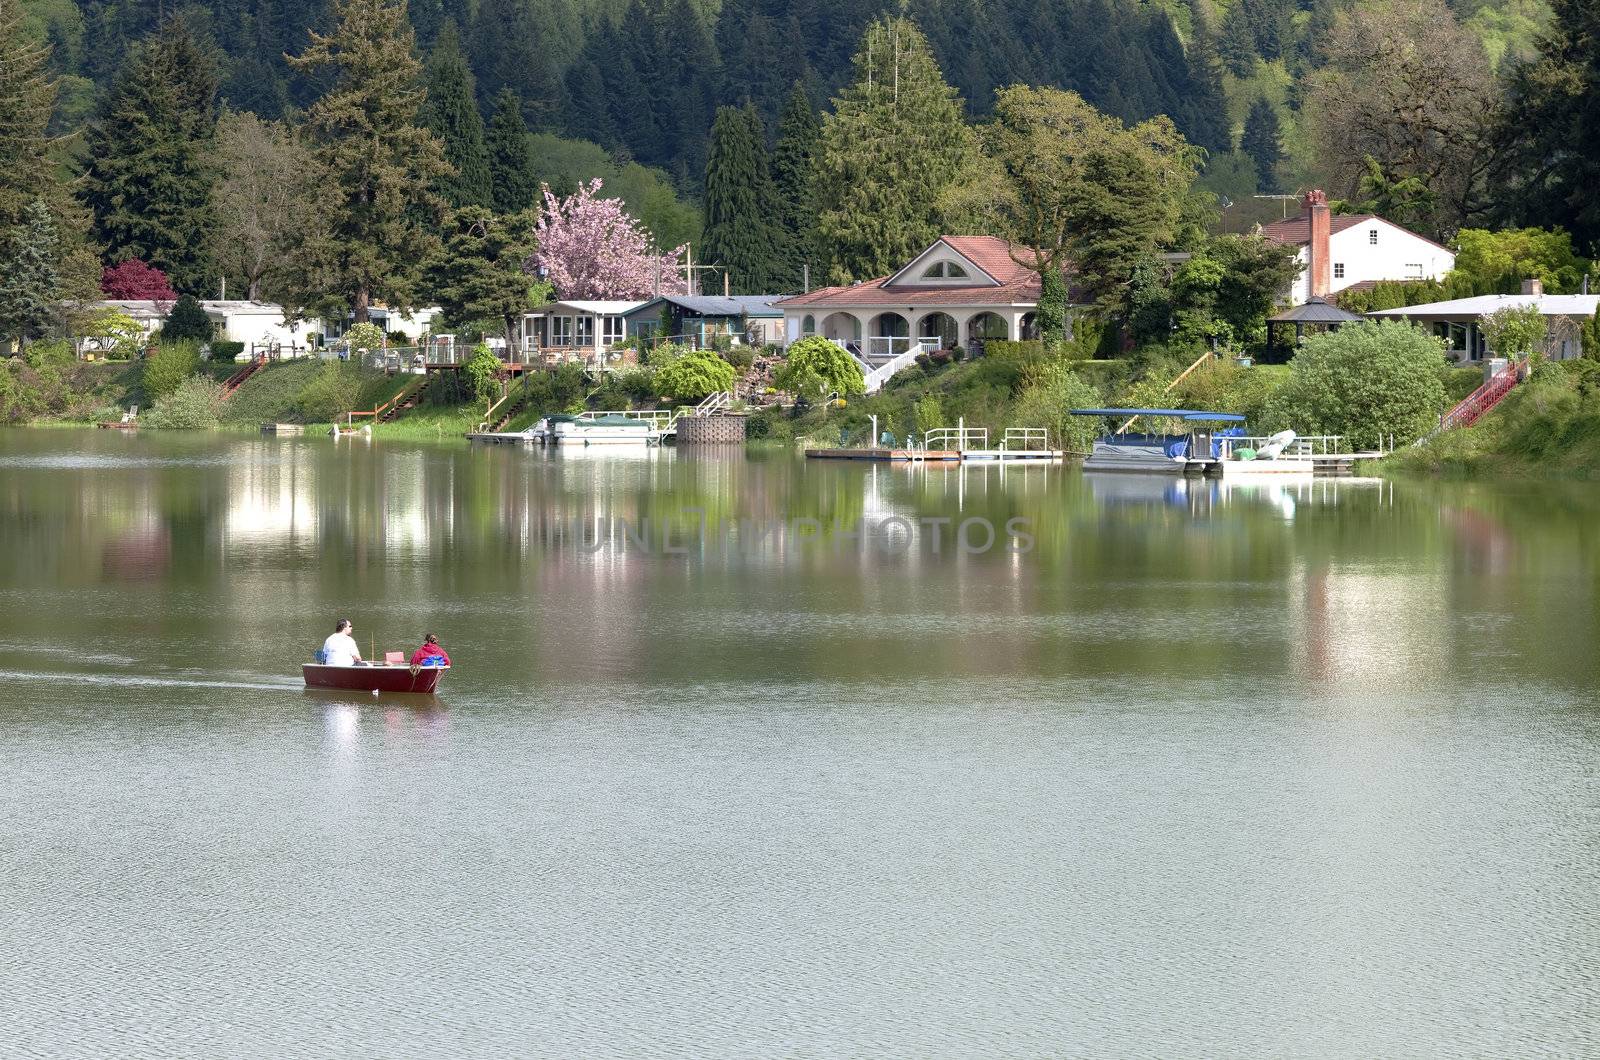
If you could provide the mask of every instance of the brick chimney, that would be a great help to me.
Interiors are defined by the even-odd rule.
[[[1538,278],[1529,278],[1523,280],[1521,286],[1521,294],[1528,295],[1543,296],[1542,280]]]
[[[1331,278],[1330,247],[1330,213],[1325,192],[1319,188],[1307,192],[1304,202],[1304,207],[1309,219],[1308,265],[1309,295],[1315,298],[1326,298],[1330,292]]]

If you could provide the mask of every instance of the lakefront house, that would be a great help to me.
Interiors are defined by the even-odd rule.
[[[987,341],[1037,337],[1036,315],[1040,289],[1039,275],[1030,265],[1034,252],[995,236],[945,236],[940,237],[894,274],[851,285],[827,287],[778,301],[783,313],[785,346],[815,334],[839,343],[870,364],[881,364],[907,351],[915,342],[932,349],[979,348]]]
[[[1288,291],[1288,303],[1297,306],[1316,298],[1331,302],[1338,293],[1353,287],[1369,286],[1375,282],[1440,279],[1454,267],[1455,254],[1443,245],[1373,214],[1333,214],[1323,190],[1308,191],[1301,214],[1262,226],[1261,234],[1268,242],[1295,247],[1302,270]]]

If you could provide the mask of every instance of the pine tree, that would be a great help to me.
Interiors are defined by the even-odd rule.
[[[425,96],[403,0],[336,0],[337,27],[328,36],[312,31],[310,48],[288,61],[296,70],[331,73],[331,87],[310,108],[304,125],[329,198],[307,241],[299,304],[331,310],[342,302],[360,323],[367,322],[374,299],[409,305],[425,261],[432,257],[438,242],[433,228],[444,208],[433,187],[451,172],[439,139],[417,121]]]
[[[0,231],[0,301],[0,337],[16,340],[18,353],[24,352],[28,338],[40,332],[53,317],[61,298],[60,278],[56,264],[59,252],[59,240],[54,220],[42,198],[34,198],[24,209],[20,222]]]
[[[752,107],[742,108],[723,107],[718,110],[712,127],[706,166],[702,258],[709,264],[721,266],[727,272],[732,287],[740,293],[759,293],[770,290],[775,235],[769,212],[773,199],[767,168],[760,119]]]
[[[475,101],[473,82],[453,21],[446,21],[439,33],[427,65],[427,99],[422,111],[424,122],[443,143],[446,157],[455,169],[455,174],[440,180],[440,192],[453,206],[488,205],[492,194],[490,166],[484,138],[484,125]]]
[[[1239,78],[1249,77],[1253,71],[1256,58],[1255,43],[1255,32],[1243,0],[1234,0],[1222,21],[1218,51],[1223,63],[1229,72]]]
[[[497,213],[506,214],[534,208],[538,192],[538,171],[530,137],[522,115],[521,102],[513,90],[506,88],[497,94],[486,137],[486,146],[491,176],[491,204]]]
[[[449,321],[461,324],[492,319],[500,323],[509,344],[516,345],[516,326],[522,314],[531,304],[532,279],[523,268],[534,249],[531,236],[536,219],[530,212],[500,217],[481,207],[467,207],[453,212],[447,223],[444,244],[427,269],[431,290]]]
[[[802,84],[796,82],[779,122],[771,166],[775,206],[773,215],[777,225],[773,286],[776,290],[796,292],[801,291],[806,273],[805,266],[815,263],[817,248],[816,163],[820,128],[815,112]]]
[[[200,343],[209,342],[215,330],[214,323],[204,310],[199,301],[186,293],[178,298],[164,322],[161,332],[162,339],[167,342],[190,340]]]
[[[181,19],[174,18],[135,51],[87,135],[89,163],[83,179],[82,198],[94,215],[93,233],[109,263],[135,256],[162,268],[181,292],[207,289],[214,273],[209,253],[212,223],[210,154],[216,122],[215,99],[217,84],[214,68]]]
[[[1252,105],[1245,124],[1239,149],[1252,160],[1257,177],[1257,189],[1263,193],[1275,193],[1279,186],[1277,173],[1283,157],[1279,121],[1275,110],[1265,98],[1258,98]]]
[[[963,120],[961,100],[944,80],[921,31],[907,18],[884,18],[870,25],[854,61],[855,78],[835,102],[835,110],[823,120],[820,136],[818,170],[819,227],[834,282],[847,283],[889,273],[939,235],[939,196],[956,176],[970,149],[970,134]]]

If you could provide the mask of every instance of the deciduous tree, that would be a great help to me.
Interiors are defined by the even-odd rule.
[[[100,280],[100,290],[108,300],[150,300],[160,302],[174,302],[178,297],[163,272],[138,259],[128,259],[105,269]]]
[[[1307,434],[1337,434],[1358,449],[1372,449],[1392,436],[1397,444],[1412,441],[1436,425],[1446,397],[1439,371],[1444,355],[1443,343],[1420,327],[1396,321],[1349,323],[1338,330],[1308,337],[1295,352],[1289,379],[1269,404],[1268,423]]]
[[[652,251],[647,237],[639,222],[629,215],[618,200],[597,197],[603,183],[598,178],[581,185],[572,195],[559,199],[545,187],[544,204],[535,227],[537,248],[532,257],[533,268],[545,270],[545,277],[563,299],[639,299],[661,294],[685,293],[687,286],[678,262],[686,249],[680,246],[666,256]]]
[[[214,255],[222,275],[239,283],[246,298],[279,300],[285,288],[291,287],[289,272],[295,249],[315,216],[316,188],[313,182],[316,169],[307,166],[292,131],[282,123],[265,121],[249,113],[225,112],[219,121],[216,146],[217,182],[214,193],[217,222],[214,231]]]

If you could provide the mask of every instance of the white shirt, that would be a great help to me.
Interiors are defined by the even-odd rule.
[[[325,655],[325,665],[336,666],[353,666],[359,658],[359,650],[353,638],[348,633],[334,633],[325,640],[323,647]]]

